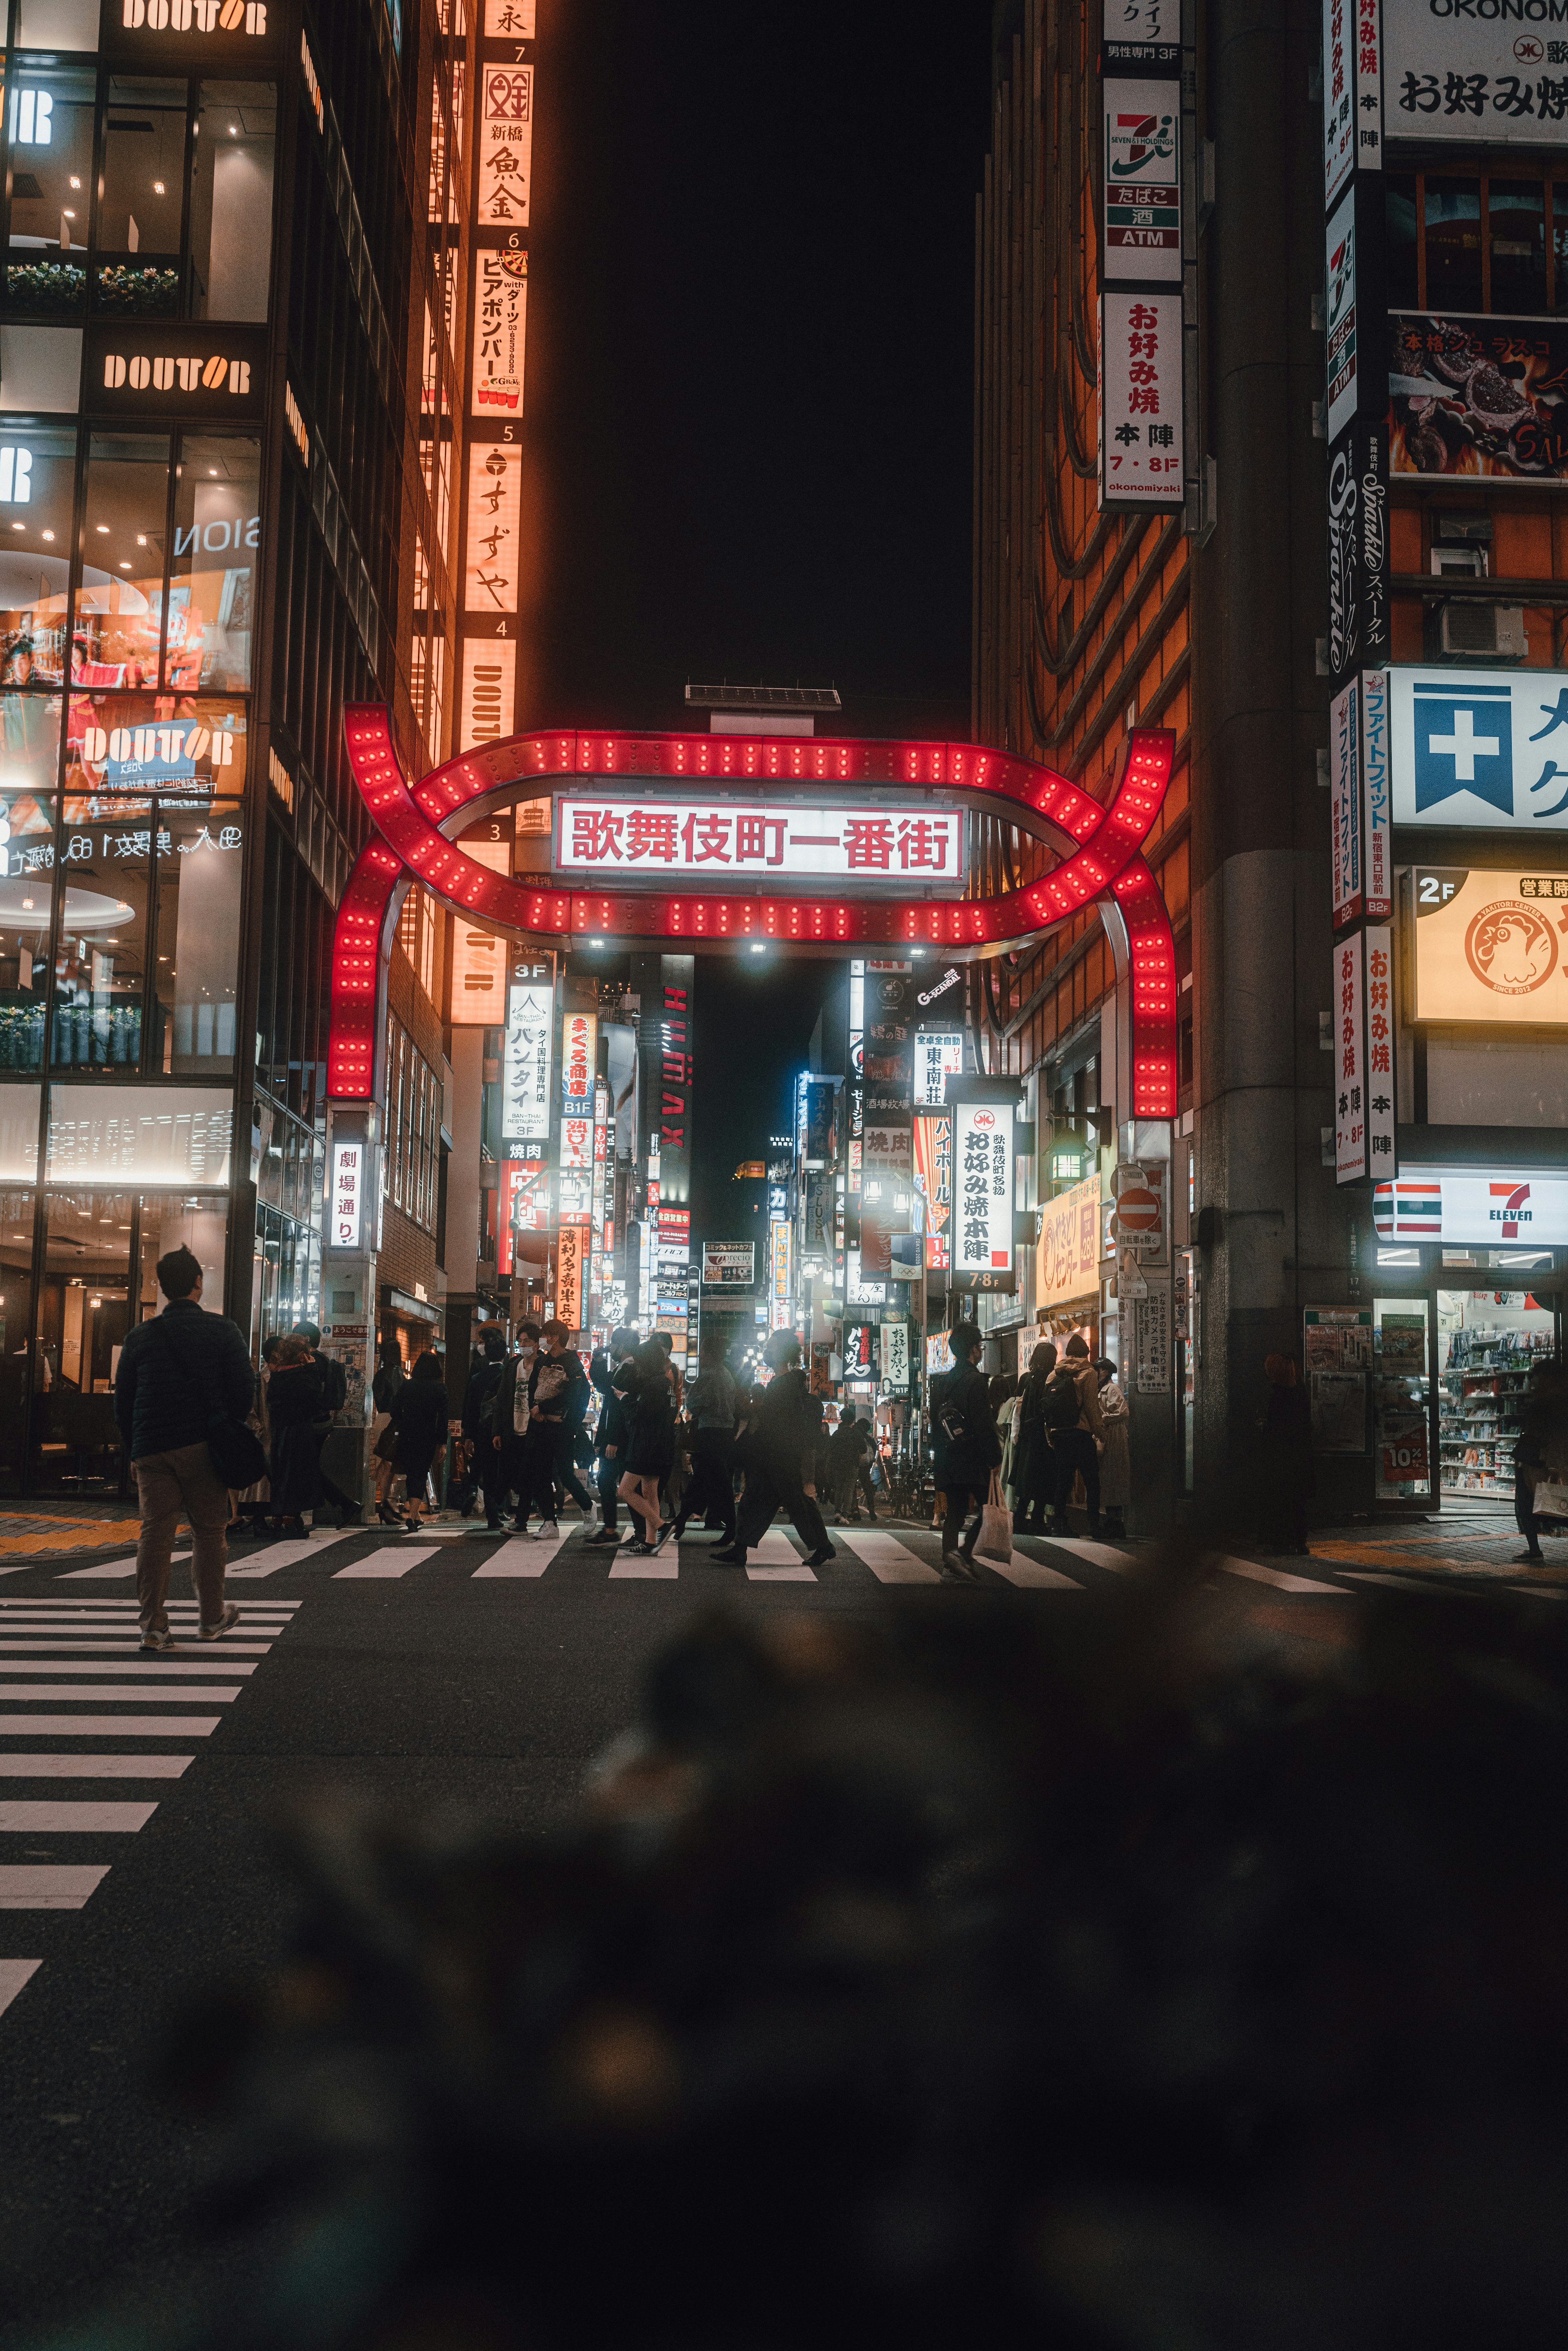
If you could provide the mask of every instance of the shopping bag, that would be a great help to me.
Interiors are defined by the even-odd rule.
[[[1549,1473],[1535,1485],[1530,1509],[1538,1517],[1568,1520],[1568,1483],[1561,1482],[1559,1476]]]
[[[998,1473],[993,1469],[990,1479],[988,1495],[982,1510],[981,1531],[974,1548],[974,1556],[1001,1565],[1010,1564],[1012,1556],[1012,1514],[1005,1505]]]

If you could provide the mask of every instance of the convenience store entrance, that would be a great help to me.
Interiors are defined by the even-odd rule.
[[[1560,1352],[1562,1304],[1558,1276],[1547,1270],[1548,1289],[1433,1287],[1427,1295],[1375,1298],[1373,1311],[1373,1426],[1375,1496],[1380,1505],[1461,1512],[1512,1507],[1512,1454],[1532,1365]]]

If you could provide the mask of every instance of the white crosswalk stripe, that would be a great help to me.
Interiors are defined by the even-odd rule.
[[[1218,1556],[1214,1563],[1221,1571],[1246,1580],[1263,1583],[1286,1592],[1335,1594],[1344,1596],[1340,1586],[1267,1566],[1263,1564],[1230,1556]]]
[[[81,1909],[108,1873],[108,1865],[0,1864],[0,1910],[32,1909]]]
[[[141,1755],[47,1751],[39,1753],[0,1753],[0,1778],[172,1779],[182,1777],[194,1760],[194,1756],[175,1754]]]
[[[858,1528],[834,1530],[834,1536],[860,1558],[880,1583],[886,1584],[936,1583],[941,1582],[940,1573],[890,1534],[878,1530],[863,1531]]]
[[[135,1575],[136,1559],[133,1553],[111,1561],[65,1572],[58,1580],[128,1580]],[[192,1555],[189,1550],[174,1551],[172,1556],[172,1563],[176,1565],[188,1561]]]
[[[100,1705],[117,1701],[144,1705],[150,1703],[223,1703],[236,1699],[243,1694],[240,1687],[184,1686],[161,1688],[141,1683],[133,1690],[116,1690],[97,1683],[40,1686],[0,1681],[0,1706],[21,1703],[83,1701]]]
[[[624,1545],[615,1555],[609,1570],[610,1580],[674,1580],[678,1575],[678,1551],[673,1537],[668,1539],[662,1552],[653,1556],[634,1554]]]
[[[434,1555],[438,1546],[425,1544],[379,1548],[365,1558],[334,1571],[335,1579],[402,1578],[417,1563]]]
[[[0,1738],[55,1736],[178,1739],[208,1737],[218,1729],[222,1718],[193,1715],[174,1718],[152,1716],[57,1714],[0,1715]],[[187,1689],[176,1695],[192,1703],[209,1699],[213,1693]],[[102,1698],[110,1694],[94,1690],[93,1697]],[[36,1699],[47,1694],[33,1690],[30,1695]]]
[[[314,1557],[347,1541],[363,1530],[351,1529],[314,1531],[303,1539],[295,1538],[279,1541],[236,1562],[231,1558],[226,1573],[229,1580],[260,1579],[271,1576],[281,1570]]]
[[[158,1807],[154,1802],[8,1800],[0,1799],[0,1833],[44,1834],[134,1833],[143,1827]]]
[[[817,1582],[816,1574],[780,1528],[771,1527],[764,1532],[748,1558],[746,1571],[748,1580],[758,1582]]]
[[[1020,1551],[1015,1549],[1009,1563],[995,1559],[986,1562],[997,1573],[1019,1589],[1065,1589],[1081,1592],[1084,1587],[1073,1579],[1045,1562],[1029,1558]]]
[[[0,1959],[0,2014],[5,2011],[42,1964],[39,1959]]]
[[[1047,1541],[1051,1547],[1085,1560],[1092,1564],[1121,1574],[1134,1571],[1137,1562],[1132,1554],[1098,1541],[1063,1536],[1035,1539]]]
[[[536,1578],[542,1575],[549,1565],[577,1531],[573,1528],[553,1538],[541,1539],[513,1535],[472,1571],[473,1578]]]
[[[222,1661],[202,1662],[179,1656],[127,1657],[108,1661],[73,1661],[68,1666],[53,1661],[25,1661],[7,1657],[0,1661],[0,1674],[22,1676],[48,1674],[62,1671],[108,1677],[152,1677],[159,1679],[186,1676],[248,1676],[257,1670],[253,1663],[231,1661],[231,1654],[225,1648]],[[24,1686],[0,1682],[0,1688]]]
[[[0,1667],[13,1665],[26,1653],[46,1652],[55,1656],[89,1658],[132,1652],[139,1648],[140,1632],[135,1628],[117,1636],[106,1633],[98,1638],[65,1634],[54,1637],[42,1634],[31,1638],[0,1639]],[[242,1641],[231,1635],[224,1638],[223,1657],[260,1657],[267,1654],[273,1645],[267,1641]],[[192,1651],[198,1649],[199,1642],[190,1642]]]

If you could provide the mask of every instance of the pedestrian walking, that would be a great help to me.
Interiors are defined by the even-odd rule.
[[[570,1344],[570,1332],[559,1319],[551,1319],[540,1328],[540,1353],[529,1375],[530,1417],[525,1468],[541,1520],[538,1534],[548,1537],[559,1534],[558,1489],[563,1486],[578,1502],[586,1520],[591,1517],[591,1496],[578,1476],[575,1454],[577,1437],[584,1421],[590,1392],[588,1379],[579,1356]]]
[[[311,1322],[298,1323],[290,1335],[303,1340],[319,1373],[323,1399],[312,1428],[317,1458],[317,1481],[320,1497],[339,1511],[339,1527],[359,1526],[363,1522],[361,1505],[335,1483],[322,1464],[323,1448],[335,1415],[347,1402],[347,1372],[340,1359],[320,1353],[320,1330]]]
[[[1036,1346],[1019,1397],[1015,1436],[1014,1479],[1018,1531],[1042,1534],[1054,1487],[1055,1465],[1045,1414],[1045,1396],[1059,1360],[1055,1343],[1046,1340]]]
[[[172,1647],[166,1606],[174,1537],[183,1510],[193,1530],[192,1571],[201,1637],[216,1639],[238,1622],[239,1609],[225,1598],[229,1489],[212,1458],[208,1433],[213,1416],[223,1412],[242,1419],[251,1408],[254,1388],[250,1357],[235,1323],[202,1309],[203,1272],[196,1256],[183,1244],[157,1260],[156,1275],[165,1303],[160,1313],[131,1329],[120,1351],[114,1388],[114,1413],[137,1484],[141,1520],[135,1568],[141,1648],[157,1653]]]
[[[931,1383],[933,1426],[942,1430],[944,1465],[941,1481],[946,1505],[942,1532],[942,1562],[949,1576],[963,1581],[978,1581],[972,1559],[993,1470],[1000,1464],[1000,1444],[988,1399],[987,1381],[977,1365],[984,1341],[977,1327],[966,1323],[954,1328],[949,1340],[954,1366]],[[965,1535],[965,1520],[972,1504],[975,1520]]]
[[[686,1405],[690,1421],[691,1476],[683,1491],[673,1528],[677,1541],[683,1537],[689,1520],[700,1511],[711,1521],[716,1514],[726,1544],[733,1540],[737,1518],[734,1490],[734,1452],[737,1416],[737,1384],[729,1369],[723,1332],[708,1332],[701,1341],[698,1374],[687,1389]]]
[[[419,1531],[425,1504],[427,1482],[445,1451],[449,1412],[442,1359],[429,1350],[418,1356],[410,1377],[399,1391],[393,1402],[391,1423],[396,1437],[396,1463],[405,1479],[407,1515],[404,1523],[408,1532]]]
[[[876,1518],[874,1489],[871,1480],[870,1460],[874,1448],[874,1437],[868,1420],[853,1413],[841,1419],[827,1443],[828,1482],[825,1489],[833,1507],[837,1524],[859,1521],[858,1493],[863,1493],[869,1517],[874,1524]]]
[[[1046,1416],[1056,1463],[1050,1532],[1061,1536],[1071,1532],[1068,1516],[1077,1479],[1082,1479],[1091,1539],[1098,1539],[1102,1529],[1098,1438],[1103,1426],[1098,1398],[1099,1384],[1085,1339],[1074,1332],[1068,1340],[1046,1400]]]
[[[463,1435],[478,1477],[485,1507],[486,1532],[501,1531],[505,1489],[500,1452],[491,1442],[490,1406],[505,1373],[507,1353],[506,1335],[498,1324],[488,1324],[483,1330],[480,1357],[469,1374],[460,1416]]]
[[[617,1510],[617,1490],[625,1468],[632,1417],[622,1395],[617,1392],[617,1382],[623,1379],[640,1343],[636,1330],[621,1325],[612,1332],[609,1349],[595,1352],[591,1360],[589,1380],[601,1399],[595,1434],[596,1479],[602,1523],[586,1541],[594,1545],[618,1545],[621,1540]]]
[[[1112,1541],[1125,1540],[1124,1512],[1130,1504],[1130,1413],[1128,1402],[1118,1382],[1116,1368],[1108,1359],[1097,1359],[1094,1367],[1099,1383],[1098,1398],[1102,1420],[1100,1474],[1102,1509],[1104,1515],[1104,1533]]]
[[[808,1376],[800,1365],[800,1344],[793,1332],[775,1331],[768,1341],[764,1356],[775,1373],[762,1395],[734,1541],[709,1554],[725,1564],[744,1566],[747,1551],[758,1542],[783,1506],[808,1548],[807,1565],[817,1569],[838,1556],[828,1537],[816,1496],[815,1451],[822,1417],[821,1401],[811,1395]]]
[[[1515,1475],[1514,1504],[1516,1522],[1526,1541],[1526,1550],[1516,1557],[1514,1564],[1540,1563],[1543,1559],[1540,1540],[1543,1520],[1536,1507],[1538,1489],[1549,1483],[1560,1487],[1568,1483],[1568,1394],[1561,1367],[1554,1360],[1533,1366],[1513,1457]],[[1562,1532],[1561,1523],[1553,1512],[1552,1532]]]
[[[231,1496],[232,1514],[226,1534],[232,1541],[245,1534],[259,1535],[266,1531],[269,1520],[271,1499],[270,1477],[265,1474],[249,1486]],[[267,1393],[272,1360],[281,1341],[277,1333],[263,1343],[260,1363],[254,1374],[253,1403],[246,1421],[261,1446],[265,1457],[270,1462],[270,1427],[267,1410]]]
[[[994,1413],[1001,1456],[998,1476],[1005,1496],[1012,1483],[1015,1431],[1018,1408],[1018,1381],[1006,1374],[998,1374],[988,1382],[988,1399]],[[1008,1508],[1014,1507],[1009,1499]]]
[[[1262,1426],[1260,1469],[1261,1483],[1260,1534],[1264,1546],[1295,1555],[1306,1555],[1306,1503],[1315,1490],[1310,1403],[1299,1382],[1298,1366],[1293,1354],[1274,1352],[1265,1359],[1264,1369],[1270,1388]]]
[[[618,1491],[644,1529],[642,1537],[626,1547],[630,1552],[645,1556],[659,1552],[670,1530],[660,1516],[660,1494],[674,1461],[675,1393],[670,1376],[669,1358],[654,1338],[642,1344],[617,1374],[616,1390],[629,1409],[630,1426],[625,1464]]]
[[[372,1441],[371,1451],[377,1518],[383,1523],[399,1526],[402,1522],[390,1504],[396,1471],[395,1437],[391,1429],[392,1405],[405,1379],[401,1349],[395,1338],[382,1340],[380,1349],[378,1367],[372,1380]]]
[[[539,1356],[539,1325],[526,1321],[518,1326],[517,1349],[504,1361],[502,1374],[489,1404],[490,1447],[500,1461],[499,1495],[504,1504],[508,1490],[516,1493],[515,1531],[526,1533],[532,1495],[528,1482],[527,1445],[532,1402],[530,1382]]]
[[[270,1478],[273,1507],[278,1531],[299,1538],[305,1534],[304,1512],[314,1512],[320,1499],[319,1451],[314,1426],[322,1410],[323,1393],[319,1369],[304,1337],[292,1332],[280,1341],[274,1357],[268,1389],[268,1410],[272,1438]]]

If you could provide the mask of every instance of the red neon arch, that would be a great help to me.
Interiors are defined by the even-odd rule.
[[[381,1029],[381,979],[390,916],[405,880],[415,879],[456,911],[498,927],[559,938],[597,935],[717,945],[753,937],[805,948],[932,947],[966,956],[1047,934],[1092,901],[1112,893],[1127,929],[1134,1002],[1134,1115],[1175,1115],[1175,949],[1162,896],[1141,853],[1169,783],[1176,738],[1167,728],[1130,732],[1103,805],[1051,769],[975,745],[695,736],[635,736],[568,732],[519,736],[451,761],[411,787],[400,768],[384,705],[347,707],[344,734],[351,769],[378,835],[359,856],[339,909],[334,943],[328,1094],[338,1101],[374,1099]],[[442,830],[516,787],[585,775],[825,789],[864,781],[947,792],[1043,838],[1063,852],[1063,862],[1027,888],[980,897],[941,901],[567,889],[517,882],[470,859]]]

